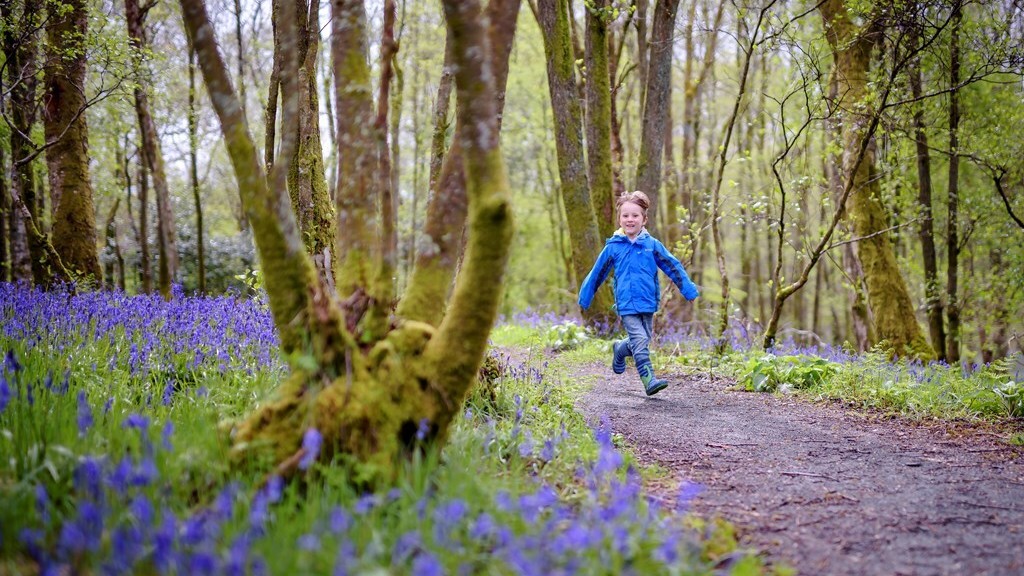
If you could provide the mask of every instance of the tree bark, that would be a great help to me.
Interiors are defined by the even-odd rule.
[[[657,235],[662,217],[659,213],[663,156],[667,114],[671,87],[672,42],[679,0],[658,0],[655,8],[651,38],[651,49],[645,93],[640,148],[637,164],[636,189],[643,191],[652,199],[648,215],[648,227],[653,235]]]
[[[13,166],[11,172],[10,195],[12,203],[10,231],[11,280],[45,285],[49,281],[41,264],[43,253],[41,246],[29,234],[30,223],[26,222],[23,213],[14,206],[14,198],[19,196],[33,219],[38,219],[35,172],[31,160],[34,147],[30,137],[36,121],[37,64],[39,25],[32,13],[24,9],[18,11],[8,2],[4,2],[0,7],[4,21],[10,23],[3,28],[3,44],[11,118],[10,149]]]
[[[835,58],[834,73],[838,78],[843,120],[844,174],[848,184],[852,181],[853,189],[848,206],[855,234],[862,238],[858,243],[858,256],[863,267],[877,337],[888,342],[896,354],[927,358],[933,356],[916,320],[913,304],[893,252],[888,233],[887,214],[880,198],[881,190],[875,167],[876,148],[872,132],[868,129],[869,119],[878,117],[868,98],[868,79],[870,72],[872,50],[879,39],[879,24],[871,17],[863,29],[855,24],[842,0],[827,0],[819,8],[827,30],[827,36]]]
[[[138,183],[139,217],[138,236],[137,240],[140,247],[139,275],[143,293],[148,294],[152,293],[154,289],[149,240],[149,176],[141,146],[137,147],[138,161]]]
[[[333,289],[335,282],[332,264],[335,240],[335,216],[330,193],[327,185],[320,132],[316,66],[320,40],[319,3],[306,0],[284,0],[280,9],[294,9],[299,29],[299,113],[297,126],[282,126],[282,130],[295,130],[298,147],[290,163],[288,178],[288,187],[293,206],[296,212],[307,251],[311,254],[321,281]],[[280,70],[280,64],[274,63],[274,69]],[[280,56],[281,51],[275,48],[275,55]]]
[[[959,34],[961,19],[960,4],[955,4],[953,13],[950,46],[950,83],[949,132],[949,161],[947,207],[947,314],[948,330],[946,358],[949,363],[957,363],[960,359],[960,304],[958,292],[959,256],[961,249],[958,224],[959,212],[959,154],[958,131],[960,120],[959,100],[960,64]]]
[[[611,149],[611,79],[609,73],[609,44],[608,25],[612,17],[609,0],[598,0],[593,7],[587,6],[585,53],[585,63],[587,72],[586,85],[586,134],[588,173],[591,197],[595,210],[600,237],[610,237],[617,227]]]
[[[568,0],[540,0],[536,16],[542,31],[547,62],[547,73],[549,92],[552,108],[561,195],[568,222],[572,249],[572,260],[576,283],[582,282],[601,251],[602,243],[588,186],[582,134],[582,112],[576,90],[575,59],[570,36]],[[607,331],[614,318],[610,289],[602,287],[589,309],[583,313],[588,326]]]
[[[915,105],[913,117],[917,161],[918,181],[918,202],[921,213],[918,234],[921,243],[925,286],[925,305],[928,321],[931,344],[938,360],[946,360],[946,341],[943,317],[943,305],[941,300],[938,276],[937,257],[933,226],[932,185],[929,148],[923,107],[920,103]],[[922,97],[922,78],[920,57],[912,61],[908,70],[908,77],[912,96],[916,101]],[[915,47],[921,42],[916,32],[911,39]]]
[[[415,265],[410,283],[398,305],[396,315],[402,318],[438,325],[444,315],[452,282],[462,251],[467,212],[466,180],[461,140],[455,137],[446,153],[428,204],[423,238],[417,248]],[[489,27],[487,31],[492,60],[489,65],[495,76],[494,84],[499,130],[503,111],[510,54],[521,0],[499,0],[489,2],[486,11]],[[443,135],[438,134],[438,110],[435,108],[435,121],[434,146],[443,145]],[[455,134],[461,134],[463,129],[456,118]],[[440,86],[437,106],[442,106],[442,95]],[[455,69],[454,54],[451,69]],[[454,43],[455,39],[449,38],[448,42]]]
[[[89,174],[88,141],[85,108],[86,45],[88,13],[84,0],[68,0],[59,7],[52,5],[48,7],[47,35],[48,41],[43,118],[45,136],[49,147],[46,151],[51,198],[52,222],[51,242],[66,268],[80,278],[100,284],[102,277],[97,251],[96,222],[92,186]]]
[[[279,463],[276,473],[290,475],[304,453],[300,441],[307,427],[316,427],[324,438],[320,459],[329,460],[339,453],[353,483],[363,486],[392,482],[396,475],[396,459],[418,449],[417,430],[427,424],[426,441],[443,442],[481,363],[497,310],[512,231],[512,221],[506,176],[498,144],[497,101],[490,52],[478,2],[446,0],[444,13],[452,31],[461,129],[458,136],[464,152],[469,203],[468,249],[446,317],[437,330],[421,322],[403,322],[365,352],[344,326],[339,308],[320,290],[311,261],[304,251],[289,203],[268,184],[213,37],[206,9],[198,0],[181,0],[185,21],[196,46],[205,79],[226,138],[245,207],[250,216],[266,274],[268,297],[287,352],[300,350],[314,359],[316,366],[293,359],[292,375],[272,401],[263,405],[236,431],[236,453],[268,448]],[[278,191],[284,188],[283,166],[276,166],[269,180]],[[290,16],[281,19],[285,47],[294,33]],[[288,121],[297,107],[291,96],[285,106]],[[508,28],[509,21],[491,22],[492,26]],[[296,74],[282,69],[282,81]],[[296,93],[286,86],[284,94]]]
[[[339,153],[338,178],[336,188],[337,237],[336,241],[338,294],[346,303],[346,323],[350,330],[356,331],[370,305],[382,297],[381,286],[377,283],[381,257],[381,247],[377,240],[382,232],[377,214],[381,199],[379,187],[374,184],[378,178],[377,145],[374,130],[373,101],[368,54],[366,13],[362,0],[332,0],[332,52],[337,110],[339,148],[346,153]],[[358,329],[369,343],[383,335],[384,325],[368,325]]]
[[[203,210],[198,173],[198,134],[196,100],[197,89],[195,79],[196,66],[194,49],[189,42],[188,51],[188,71],[189,83],[188,112],[189,154],[189,173],[196,218],[197,272],[197,287],[200,294],[206,294],[206,278],[204,228]]]
[[[149,95],[143,87],[137,86],[134,90],[135,105],[142,143],[142,155],[151,176],[157,204],[159,249],[161,256],[159,266],[159,289],[165,298],[171,298],[171,286],[177,277],[179,261],[174,220],[164,163],[158,132],[150,110]],[[140,7],[138,0],[125,0],[125,15],[130,41],[138,55],[149,48],[144,28],[146,14]]]

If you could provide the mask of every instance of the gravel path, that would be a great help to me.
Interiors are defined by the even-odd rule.
[[[707,486],[692,506],[701,514],[724,517],[738,526],[744,543],[764,551],[770,563],[785,563],[805,575],[1008,575],[1024,573],[1024,451],[1003,445],[995,433],[951,425],[925,426],[782,396],[728,390],[732,382],[712,377],[665,374],[671,387],[651,398],[646,397],[632,367],[623,376],[615,376],[605,364],[579,367],[596,381],[577,406],[592,424],[607,416],[615,433],[621,434],[642,461],[663,465],[679,479],[689,478]]]

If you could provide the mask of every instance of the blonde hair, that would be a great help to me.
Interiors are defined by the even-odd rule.
[[[644,192],[638,190],[621,194],[617,200],[616,205],[617,210],[621,210],[622,205],[626,203],[632,203],[640,207],[645,218],[646,218],[648,209],[650,205],[650,199]]]

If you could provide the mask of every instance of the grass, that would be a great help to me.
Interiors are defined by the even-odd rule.
[[[697,491],[692,483],[680,485],[679,508],[667,511],[643,492],[643,471],[617,446],[610,430],[590,428],[572,406],[586,385],[569,374],[571,362],[602,354],[600,341],[564,353],[565,361],[546,363],[542,350],[547,335],[535,328],[507,326],[494,332],[494,344],[524,351],[526,359],[492,357],[485,377],[467,400],[443,452],[429,446],[405,467],[397,485],[377,493],[361,493],[330,463],[313,463],[298,480],[289,482],[227,465],[228,433],[222,422],[247,413],[284,375],[265,304],[256,299],[176,297],[173,302],[105,293],[42,292],[0,284],[0,352],[6,356],[0,372],[0,574],[78,573],[311,574],[387,573],[400,574],[546,574],[569,573],[709,574],[728,565],[734,574],[762,574],[760,559],[738,550],[729,526],[686,517],[686,505]]]

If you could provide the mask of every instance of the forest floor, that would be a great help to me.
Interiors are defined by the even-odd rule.
[[[605,418],[644,464],[657,464],[669,474],[650,489],[671,504],[680,481],[688,479],[706,486],[691,506],[694,512],[706,517],[720,517],[736,524],[741,544],[760,550],[770,564],[790,566],[805,575],[997,575],[1024,574],[1024,450],[1001,441],[1009,431],[964,423],[922,423],[791,396],[733,391],[734,381],[706,374],[661,374],[671,385],[654,397],[646,397],[631,364],[623,376],[613,374],[607,362],[573,366],[573,375],[594,383],[576,406],[593,426]]]

